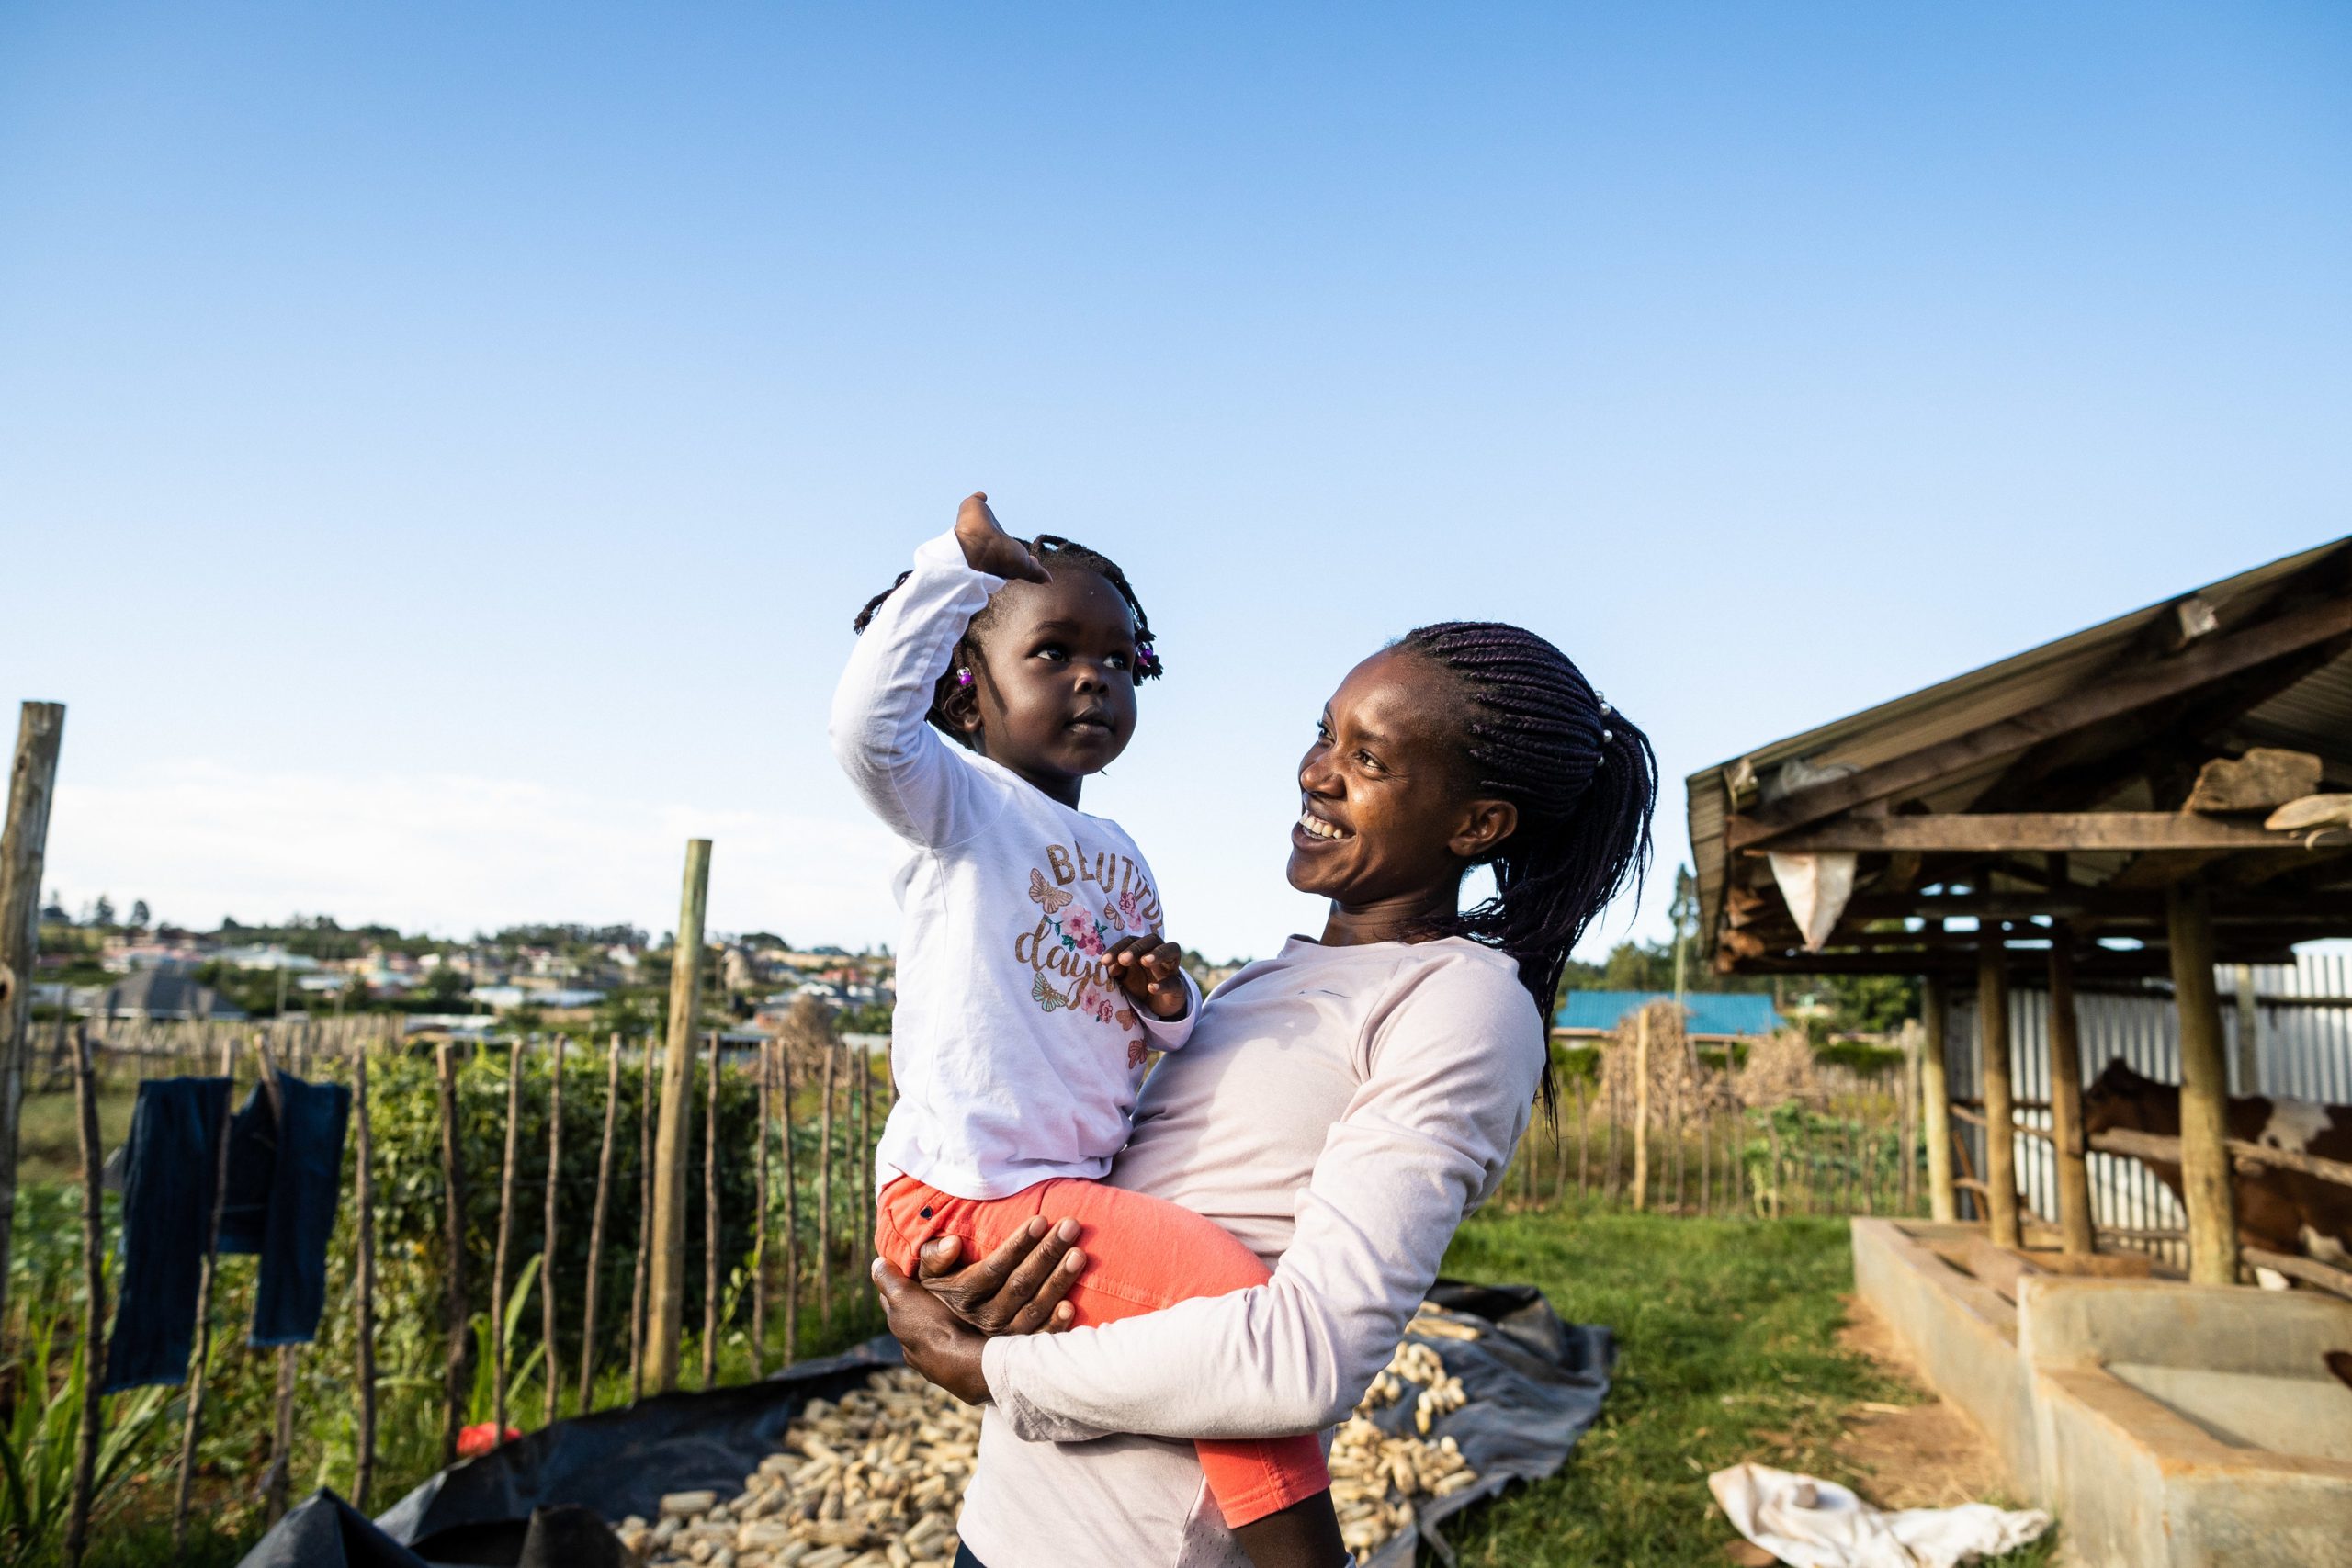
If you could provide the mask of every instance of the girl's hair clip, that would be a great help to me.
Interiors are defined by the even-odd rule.
[[[956,682],[959,687],[970,687],[973,683],[973,677],[969,668],[960,668],[956,672]]]

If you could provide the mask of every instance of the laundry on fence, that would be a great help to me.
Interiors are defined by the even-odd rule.
[[[211,1227],[222,1112],[233,1086],[225,1077],[178,1077],[141,1082],[124,1159],[120,1281],[107,1367],[106,1391],[183,1381],[187,1366],[205,1250]],[[220,1252],[260,1255],[251,1343],[260,1348],[312,1340],[325,1297],[326,1252],[339,1200],[342,1152],[351,1098],[345,1085],[311,1083],[280,1072],[276,1078],[278,1104],[257,1087],[231,1121],[226,1197],[220,1213]]]

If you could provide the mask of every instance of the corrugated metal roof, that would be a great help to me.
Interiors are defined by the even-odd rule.
[[[2193,593],[2212,605],[2223,633],[2262,617],[2289,580],[2352,547],[2351,536],[2298,553],[2147,606],[1875,706],[1758,747],[1690,775],[1686,781],[1687,816],[1701,897],[1701,930],[1710,949],[1719,930],[1730,864],[1725,842],[1726,774],[1746,759],[1762,778],[1791,759],[1868,767],[2006,719],[2086,687],[2137,646],[2154,622]],[[2352,653],[2323,667],[2243,715],[2231,733],[2245,741],[2315,751],[2330,761],[2329,778],[2352,774]],[[2002,759],[1944,779],[1920,797],[1934,810],[1963,810],[2013,760]]]
[[[1685,993],[1682,1001],[1688,1014],[1686,1032],[1694,1037],[1769,1034],[1784,1026],[1769,995],[1758,993]],[[1627,1015],[1650,1003],[1674,1001],[1669,993],[1578,990],[1564,993],[1553,1021],[1555,1028],[1581,1032],[1605,1032],[1612,1029]]]

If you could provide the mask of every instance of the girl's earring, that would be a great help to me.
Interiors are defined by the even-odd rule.
[[[956,672],[957,686],[964,688],[969,688],[974,683],[972,673],[968,668],[960,668]]]

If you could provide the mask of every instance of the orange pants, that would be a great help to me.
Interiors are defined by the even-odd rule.
[[[962,1200],[904,1176],[893,1179],[877,1197],[876,1251],[912,1277],[920,1247],[943,1235],[964,1240],[967,1262],[985,1256],[1034,1217],[1078,1221],[1088,1261],[1069,1299],[1080,1326],[1140,1315],[1187,1299],[1216,1296],[1266,1282],[1270,1273],[1252,1253],[1212,1221],[1173,1203],[1091,1181],[1066,1179],[1046,1180],[1002,1200]],[[1329,1489],[1329,1481],[1318,1438],[1309,1434],[1279,1439],[1202,1440],[1195,1444],[1208,1486],[1228,1527],[1237,1529]]]

